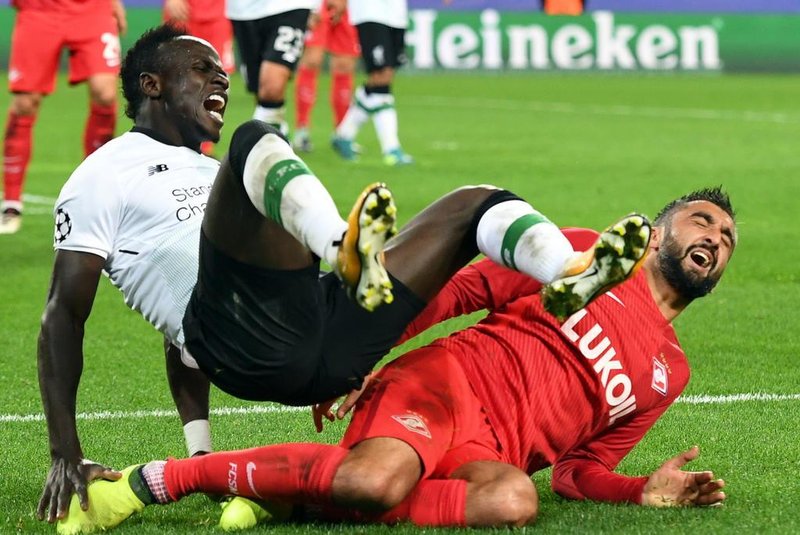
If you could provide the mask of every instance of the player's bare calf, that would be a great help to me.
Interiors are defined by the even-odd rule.
[[[594,299],[606,291],[629,278],[641,264],[647,251],[651,235],[651,224],[645,216],[638,214],[630,214],[603,231],[593,247],[573,259],[566,268],[564,276],[545,286],[542,291],[542,302],[545,309],[559,319],[564,319],[587,305]]]
[[[359,305],[369,311],[385,303],[391,303],[393,299],[392,285],[383,263],[383,251],[386,241],[396,234],[396,208],[390,190],[383,183],[376,183],[366,188],[358,198],[348,218],[348,228],[339,247],[338,264],[335,269],[351,295]]]

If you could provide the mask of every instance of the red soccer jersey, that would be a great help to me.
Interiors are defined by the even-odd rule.
[[[554,464],[553,487],[558,493],[573,498],[639,502],[645,479],[622,476],[611,472],[688,384],[689,365],[671,327],[658,309],[642,272],[598,298],[562,324],[543,310],[538,292],[541,286],[530,278],[485,260],[461,270],[406,331],[409,336],[449,317],[485,308],[493,311],[479,324],[432,343],[446,348],[459,359],[474,390],[483,403],[508,462],[530,473]],[[596,240],[597,232],[570,228],[564,232],[577,250],[586,250]]]

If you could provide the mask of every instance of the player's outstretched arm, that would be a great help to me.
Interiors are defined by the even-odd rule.
[[[650,476],[644,488],[642,498],[642,505],[661,507],[684,506],[705,506],[721,504],[726,496],[721,490],[724,486],[723,480],[714,478],[714,474],[710,471],[694,472],[680,470],[685,464],[697,458],[699,454],[699,448],[695,446],[688,450],[679,454],[665,462],[659,469]]]
[[[59,250],[56,254],[52,277],[38,342],[38,377],[48,431],[52,462],[37,509],[37,518],[51,522],[66,515],[72,493],[77,492],[84,510],[88,508],[87,482],[100,477],[117,479],[121,474],[106,467],[84,459],[76,427],[76,396],[83,365],[83,353],[82,346],[85,323],[91,311],[104,261],[101,257],[87,253]]]

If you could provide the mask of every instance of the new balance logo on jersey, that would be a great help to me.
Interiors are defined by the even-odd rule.
[[[163,172],[168,170],[168,166],[165,164],[159,164],[152,166],[148,167],[148,175],[151,176],[157,173]]]
[[[607,336],[602,336],[603,330],[599,324],[595,323],[582,335],[578,334],[574,329],[587,314],[586,309],[581,309],[570,317],[562,326],[561,330],[572,342],[576,342],[580,352],[587,360],[594,361],[593,369],[598,376],[605,391],[605,398],[610,408],[608,425],[610,426],[618,419],[636,410],[636,397],[632,392],[632,382],[623,369],[622,364],[616,357],[616,351]]]
[[[396,415],[391,417],[405,427],[408,431],[419,434],[427,438],[431,439],[431,434],[423,420],[418,416],[411,414],[397,416]]]
[[[653,369],[652,388],[663,395],[667,395],[668,385],[667,370],[665,365],[657,359],[653,357]]]

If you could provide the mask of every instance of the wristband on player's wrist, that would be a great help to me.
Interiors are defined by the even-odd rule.
[[[209,421],[204,419],[197,419],[189,422],[183,426],[185,440],[187,449],[189,456],[193,456],[199,453],[208,453],[212,452],[210,425]]]

